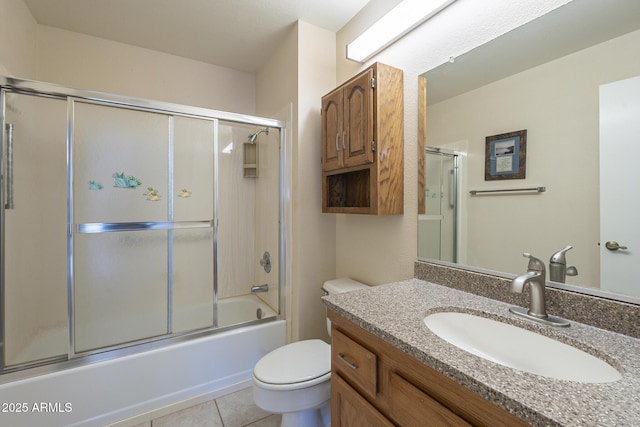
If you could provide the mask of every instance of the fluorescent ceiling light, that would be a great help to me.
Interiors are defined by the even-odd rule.
[[[403,36],[422,23],[436,14],[456,0],[404,0],[363,33],[351,43],[347,45],[347,58],[359,62],[364,62]]]

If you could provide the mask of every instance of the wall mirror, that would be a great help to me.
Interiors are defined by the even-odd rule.
[[[551,256],[570,246],[564,253],[565,268],[552,286],[638,304],[640,300],[640,269],[628,267],[640,263],[640,227],[636,219],[640,201],[640,177],[636,160],[640,155],[639,130],[640,104],[640,3],[636,0],[575,0],[533,21],[426,73],[419,78],[419,107],[418,258],[483,271],[499,272],[509,277],[526,272],[527,261],[521,254],[528,252],[547,262],[547,281],[550,277]],[[525,178],[485,180],[487,137],[527,130]]]

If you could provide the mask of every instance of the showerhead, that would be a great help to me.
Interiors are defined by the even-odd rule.
[[[265,133],[267,136],[269,133],[269,129],[267,128],[260,130],[253,134],[249,135],[248,140],[249,143],[254,144],[257,138],[260,133]]]

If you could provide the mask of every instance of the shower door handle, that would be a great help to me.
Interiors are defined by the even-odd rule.
[[[7,140],[6,151],[6,198],[5,209],[14,209],[13,192],[13,133],[14,125],[7,122],[6,127]]]
[[[457,192],[456,189],[457,183],[455,177],[455,172],[452,168],[450,171],[449,169],[449,177],[448,175],[449,180],[448,191],[449,206],[450,210],[455,208],[456,196]]]

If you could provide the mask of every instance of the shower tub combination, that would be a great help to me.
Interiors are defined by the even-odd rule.
[[[148,350],[40,375],[0,385],[0,403],[8,405],[0,415],[0,424],[17,427],[86,426],[102,426],[127,420],[123,425],[134,425],[158,416],[218,397],[250,386],[253,366],[266,353],[285,344],[285,320],[276,320],[276,313],[255,297],[244,296],[221,302],[220,307],[242,305],[247,312],[246,322],[254,322],[256,309],[266,310],[265,317],[273,320],[256,324],[238,324],[221,332],[178,342],[164,344]],[[238,313],[234,311],[227,320],[221,312],[220,322],[229,323],[237,321]]]
[[[285,157],[283,123],[276,120],[77,90],[44,83],[0,78],[2,168],[0,194],[5,209],[0,209],[0,316],[1,320],[0,387],[0,425],[18,426],[95,425],[138,422],[249,386],[252,368],[263,355],[285,343],[284,292],[283,196],[261,197],[275,188],[287,188],[281,168]],[[269,291],[255,295],[247,294],[256,283],[269,283]],[[274,257],[269,269],[259,262],[267,249]]]

